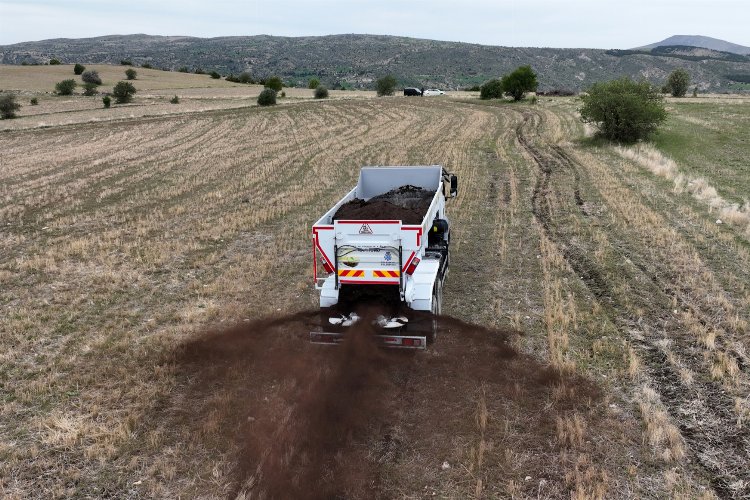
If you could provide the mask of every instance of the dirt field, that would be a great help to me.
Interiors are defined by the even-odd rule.
[[[658,148],[667,151],[693,128],[704,128],[704,164],[654,149],[609,147],[588,139],[570,98],[541,98],[537,105],[446,99],[363,98],[320,102],[301,100],[271,109],[248,107],[188,111],[162,116],[102,117],[100,121],[0,131],[0,399],[0,493],[8,498],[110,497],[369,498],[645,497],[740,498],[750,494],[749,374],[750,260],[746,170],[726,168],[727,158],[748,157],[749,104],[742,102],[677,103]],[[460,176],[460,197],[450,201],[453,235],[440,336],[429,353],[405,354],[378,350],[361,338],[335,350],[305,343],[307,319],[316,306],[310,262],[310,224],[355,183],[360,165],[444,164]]]

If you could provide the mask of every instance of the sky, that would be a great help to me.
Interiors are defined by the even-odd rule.
[[[184,35],[206,37],[265,34],[283,36],[305,36],[349,33],[394,35],[495,45],[522,47],[611,48],[626,49],[657,42],[672,35],[705,35],[750,47],[750,0],[542,0],[522,1],[492,0],[347,0],[212,0],[0,0],[0,45],[54,38],[80,38],[116,34]]]

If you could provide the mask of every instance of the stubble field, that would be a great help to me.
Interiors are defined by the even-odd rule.
[[[658,149],[607,146],[587,138],[570,99],[541,99],[537,105],[486,104],[472,99],[358,99],[295,103],[270,109],[246,106],[0,132],[0,332],[0,492],[6,497],[269,497],[291,491],[307,496],[452,497],[742,497],[750,492],[748,370],[750,233],[746,167],[730,168],[727,159],[747,157],[748,104],[733,102],[674,104],[671,117]],[[355,183],[360,165],[443,164],[460,176],[460,194],[449,206],[453,230],[451,270],[444,295],[444,329],[432,351],[407,357],[356,348],[324,351],[304,343],[305,314],[317,305],[310,277],[310,224]],[[695,130],[703,130],[700,161],[676,145]],[[315,441],[308,437],[320,426],[334,430]],[[364,387],[340,386],[337,379],[364,381]],[[261,318],[286,317],[281,327]],[[466,328],[459,320],[485,326]]]

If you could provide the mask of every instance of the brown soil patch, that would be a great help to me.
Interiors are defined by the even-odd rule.
[[[367,200],[356,198],[341,206],[333,216],[333,220],[400,220],[405,224],[420,224],[429,207],[435,192],[409,185],[405,185]]]
[[[498,485],[517,475],[515,459],[509,462],[496,434],[504,418],[512,419],[522,432],[505,433],[505,445],[537,453],[555,448],[556,418],[581,410],[599,397],[597,388],[583,379],[566,376],[513,349],[507,342],[516,332],[485,328],[442,316],[438,341],[426,352],[388,350],[377,347],[368,321],[362,321],[339,347],[312,345],[305,338],[318,310],[246,323],[221,331],[205,333],[183,346],[179,359],[194,384],[182,410],[186,421],[195,427],[194,435],[236,452],[234,494],[245,493],[251,498],[382,498],[420,493],[431,488],[449,492],[455,475],[465,474],[456,462],[473,459],[456,452],[472,448],[470,441],[476,440],[485,457],[475,461],[475,477],[490,474]],[[551,474],[547,462],[524,463],[523,475]],[[486,411],[483,427],[475,415],[480,398]],[[212,436],[206,429],[220,429]],[[442,467],[445,460],[453,466]]]

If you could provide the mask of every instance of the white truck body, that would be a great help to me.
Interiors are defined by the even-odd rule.
[[[446,173],[441,165],[427,166],[362,167],[357,185],[324,214],[312,227],[315,284],[320,293],[320,308],[330,308],[338,305],[342,288],[353,286],[380,286],[397,287],[401,303],[416,311],[427,311],[439,315],[442,285],[448,262],[448,241],[435,243],[435,236],[430,236],[430,230],[438,231],[433,226],[439,220],[442,229],[448,227],[446,208],[446,188],[450,190],[450,196],[455,195],[456,177]],[[335,215],[341,206],[355,199],[367,200],[406,185],[419,187],[434,194],[427,210],[419,224],[404,224],[401,220],[379,219],[334,220]],[[429,240],[433,240],[433,247],[428,247]],[[324,276],[318,276],[322,269]]]

